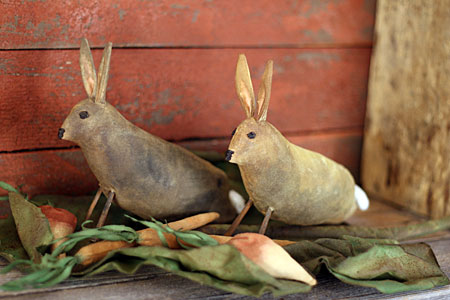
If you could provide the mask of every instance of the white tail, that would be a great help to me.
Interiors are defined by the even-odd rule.
[[[368,209],[369,207],[370,202],[369,199],[363,189],[357,185],[355,185],[355,191],[354,196],[355,194],[355,200],[360,210],[364,211]]]
[[[234,190],[230,190],[229,193],[229,199],[232,205],[235,209],[238,214],[244,209],[245,205],[245,200],[239,193]]]

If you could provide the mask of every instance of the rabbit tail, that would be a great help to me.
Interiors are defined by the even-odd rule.
[[[369,207],[369,199],[363,189],[357,185],[355,185],[355,191],[354,196],[355,194],[355,200],[360,210],[364,211],[368,209]]]
[[[232,205],[238,214],[244,209],[245,205],[245,200],[239,193],[234,190],[230,190],[228,195],[229,197],[229,199]]]

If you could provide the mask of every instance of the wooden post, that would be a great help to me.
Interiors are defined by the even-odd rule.
[[[378,0],[375,32],[376,39],[371,64],[365,136],[362,164],[362,181],[365,188],[369,193],[400,205],[415,212],[437,218],[450,214],[449,190],[450,186],[450,0],[428,0],[402,1]]]

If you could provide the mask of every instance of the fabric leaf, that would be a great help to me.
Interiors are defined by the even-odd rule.
[[[337,279],[350,284],[375,288],[384,293],[391,293],[414,290],[422,290],[450,283],[447,277],[440,268],[429,246],[422,243],[416,244],[400,245],[396,241],[388,240],[365,239],[354,237],[345,236],[341,239],[321,239],[314,241],[302,241],[285,247],[291,256],[311,272],[317,274],[323,264]]]
[[[52,242],[53,238],[47,218],[45,216],[38,207],[26,200],[21,194],[14,192],[9,192],[9,199],[11,210],[19,237],[23,247],[31,259],[35,262],[40,262],[41,254],[38,250],[38,248],[47,246]]]
[[[220,245],[218,246],[208,246],[187,250],[173,250],[161,247],[140,247],[123,249],[112,252],[102,261],[83,272],[88,276],[111,270],[117,270],[126,274],[134,273],[141,265],[154,265],[171,272],[194,281],[230,292],[258,297],[267,292],[271,292],[275,297],[295,293],[301,293],[309,291],[311,287],[303,283],[286,280],[275,279],[245,257],[235,248],[229,245]]]
[[[9,202],[0,202],[0,212],[1,210],[0,219],[0,256],[11,262],[18,259],[28,259],[28,255],[23,247],[17,232],[15,222],[9,207]]]

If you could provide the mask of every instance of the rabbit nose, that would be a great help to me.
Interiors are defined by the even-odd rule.
[[[58,138],[61,139],[62,139],[65,132],[65,129],[61,128],[58,130]]]
[[[227,150],[226,153],[225,161],[226,159],[226,161],[230,161],[232,156],[234,153],[235,152],[231,150]]]

